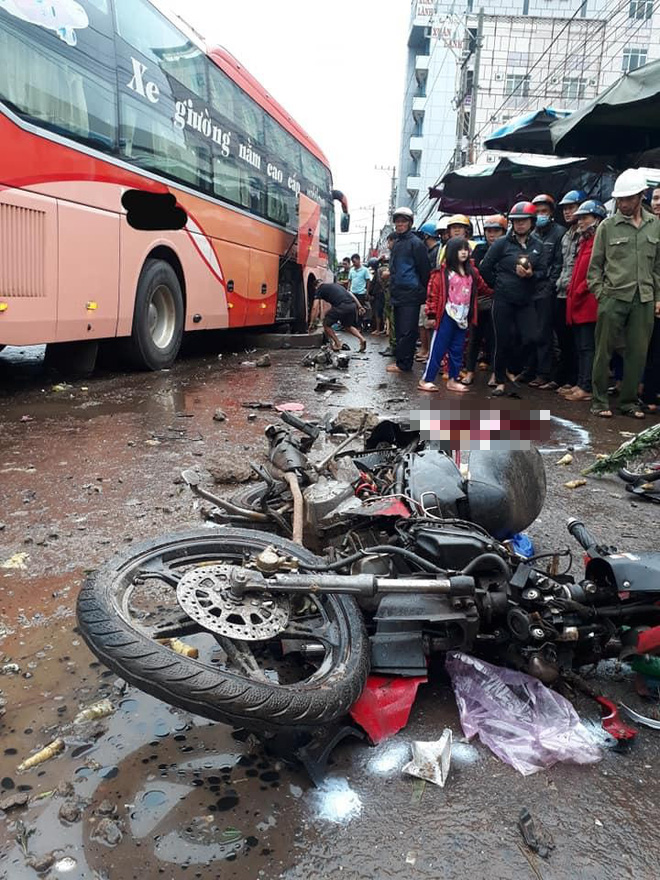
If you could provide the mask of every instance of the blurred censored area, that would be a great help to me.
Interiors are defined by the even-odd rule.
[[[447,452],[478,450],[504,451],[511,450],[527,450],[547,440],[550,433],[550,410],[532,410],[521,401],[509,401],[504,408],[478,407],[461,402],[444,400],[431,403],[426,408],[410,411],[410,429],[420,431],[421,439],[426,441],[434,448]]]

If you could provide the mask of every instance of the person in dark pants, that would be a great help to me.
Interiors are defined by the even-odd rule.
[[[338,283],[323,283],[319,280],[317,284],[314,301],[310,315],[310,330],[320,314],[320,304],[322,300],[329,304],[330,308],[323,317],[323,330],[330,340],[333,351],[340,351],[342,346],[333,327],[334,323],[340,323],[344,330],[359,340],[359,350],[363,352],[366,348],[366,340],[357,327],[360,313],[364,314],[364,309],[355,296]]]
[[[567,293],[577,252],[578,236],[576,212],[580,204],[587,200],[587,193],[581,190],[572,190],[567,192],[559,203],[567,231],[562,240],[562,267],[556,287],[557,291],[554,308],[554,328],[557,339],[559,354],[555,378],[559,387],[557,393],[562,395],[575,391],[577,377],[577,363],[572,330],[566,321],[566,313]]]
[[[493,318],[495,334],[495,354],[494,361],[496,386],[493,393],[496,397],[504,395],[506,390],[506,367],[514,360],[515,348],[519,345],[523,363],[527,363],[537,338],[534,296],[536,285],[546,277],[545,255],[542,241],[533,232],[536,216],[536,207],[529,202],[519,202],[513,206],[508,216],[513,228],[505,236],[494,243],[481,261],[480,272],[484,280],[493,290]],[[515,340],[518,333],[519,343]]]
[[[478,296],[478,307],[477,324],[470,327],[466,361],[466,374],[462,381],[468,386],[473,384],[479,354],[483,350],[488,363],[492,364],[492,359],[494,348],[494,337],[492,319],[492,296]],[[472,255],[474,265],[478,269],[483,258],[494,242],[506,234],[508,226],[507,220],[502,214],[485,217],[483,224],[486,241],[477,245],[474,249]],[[491,376],[491,383],[495,376]]]
[[[660,408],[657,397],[660,393],[660,317],[655,316],[654,327],[648,351],[646,365],[643,378],[643,391],[641,399],[646,410],[651,413],[657,412]],[[651,203],[652,214],[660,218],[660,187],[655,187],[652,192]]]
[[[572,393],[564,395],[565,399],[572,401],[584,401],[592,399],[592,371],[595,352],[595,331],[598,308],[598,302],[587,284],[587,274],[592,252],[597,227],[607,216],[607,211],[603,204],[595,200],[586,200],[578,209],[576,213],[579,234],[578,241],[578,249],[567,294],[566,309],[566,319],[573,332],[578,361],[578,374],[576,386]]]
[[[413,212],[407,207],[396,208],[393,217],[394,228],[397,237],[391,250],[390,265],[390,296],[394,314],[396,338],[396,363],[388,365],[387,371],[391,373],[404,373],[412,370],[418,333],[418,327],[420,306],[425,302],[427,287],[431,269],[427,248],[418,236],[412,232]]]
[[[529,363],[525,366],[524,375],[530,377],[529,386],[545,390],[554,390],[559,386],[553,379],[554,329],[554,305],[556,297],[556,286],[562,269],[562,254],[561,243],[566,229],[554,221],[555,201],[551,195],[542,194],[535,197],[532,201],[537,210],[537,215],[535,232],[543,242],[546,267],[546,277],[536,285],[534,300],[537,322],[537,343]]]

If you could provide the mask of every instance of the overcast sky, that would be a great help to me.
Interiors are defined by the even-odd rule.
[[[338,258],[357,250],[362,252],[363,232],[359,227],[368,226],[367,238],[371,236],[371,206],[376,204],[376,230],[385,222],[389,200],[391,172],[375,170],[375,166],[395,166],[398,160],[405,67],[407,29],[410,12],[410,0],[248,0],[169,0],[170,6],[211,43],[218,43],[232,53],[258,80],[319,145],[330,161],[335,187],[342,190],[349,199],[352,228],[347,236],[338,236]]]

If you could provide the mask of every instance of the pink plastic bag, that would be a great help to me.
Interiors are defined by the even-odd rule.
[[[526,674],[495,666],[460,652],[448,654],[445,665],[452,681],[464,733],[470,739],[476,735],[503,761],[509,764],[524,775],[529,775],[563,761],[581,764],[595,763],[602,758],[600,748],[582,723],[569,701],[547,687],[537,679]]]

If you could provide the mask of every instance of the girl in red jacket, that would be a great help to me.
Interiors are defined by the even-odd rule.
[[[440,391],[434,381],[445,355],[449,354],[449,378],[446,389],[457,392],[465,392],[470,390],[459,381],[465,339],[469,324],[477,324],[477,296],[492,294],[471,261],[469,245],[465,239],[454,238],[448,241],[443,262],[439,268],[432,271],[427,291],[426,316],[436,323],[429,356],[423,376],[418,385],[420,390],[431,392]]]
[[[565,399],[575,401],[592,400],[592,370],[595,352],[595,331],[598,308],[598,302],[587,286],[587,273],[593,248],[596,230],[601,221],[607,217],[607,210],[601,202],[590,199],[581,204],[574,215],[577,219],[579,236],[578,249],[567,293],[566,318],[567,324],[572,325],[578,359],[578,377],[576,386],[564,393]]]

